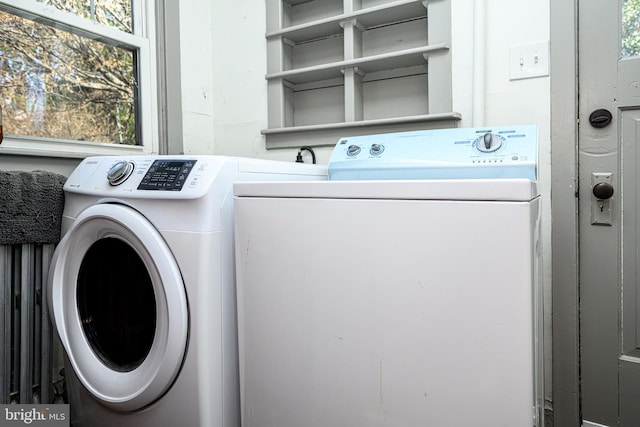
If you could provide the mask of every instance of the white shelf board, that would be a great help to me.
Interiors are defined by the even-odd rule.
[[[460,113],[454,112],[430,114],[369,120],[332,123],[324,124],[281,128],[265,129],[260,132],[266,137],[266,145],[267,149],[282,148],[293,148],[305,145],[316,146],[334,146],[340,137],[415,130],[446,128],[456,127],[462,117]]]
[[[426,10],[422,0],[400,0],[385,4],[360,10],[289,27],[267,33],[265,38],[270,39],[281,36],[295,43],[317,39],[334,35],[342,34],[342,30],[341,23],[350,21],[355,19],[361,25],[365,28],[369,28],[388,23],[397,22],[417,17],[426,16]]]
[[[325,80],[332,78],[340,77],[343,69],[358,67],[360,72],[365,74],[378,71],[409,67],[424,64],[427,60],[424,55],[445,51],[449,49],[448,43],[441,44],[424,46],[397,51],[355,59],[335,62],[297,69],[278,72],[265,75],[267,80],[282,79],[294,84]]]
[[[304,132],[333,129],[359,128],[388,125],[404,124],[422,122],[455,121],[459,121],[462,117],[460,113],[454,112],[448,113],[430,114],[411,116],[407,116],[391,118],[369,120],[331,123],[325,124],[287,127],[283,128],[265,129],[260,132],[265,135]]]

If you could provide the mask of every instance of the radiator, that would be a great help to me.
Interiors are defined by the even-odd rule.
[[[54,361],[54,340],[53,328],[50,322],[45,290],[47,273],[55,244],[15,244],[13,245],[0,245],[0,282],[2,289],[0,296],[0,402],[4,404],[13,403],[54,403],[59,396],[54,387],[54,378],[52,366]]]

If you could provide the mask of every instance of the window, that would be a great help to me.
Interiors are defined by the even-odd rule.
[[[623,0],[622,5],[622,47],[621,52],[623,57],[640,56],[640,0]]]
[[[156,134],[155,85],[155,57],[152,52],[153,2],[125,0],[0,0],[0,105],[3,110],[3,129],[6,137],[14,141],[17,149],[74,152],[78,154],[110,152],[117,150],[152,151]]]
[[[422,1],[415,0],[267,0],[267,74],[269,105],[269,128],[264,130],[268,148],[298,146],[302,139],[308,145],[333,145],[340,136],[454,126],[461,117],[452,111],[451,74],[451,0]]]

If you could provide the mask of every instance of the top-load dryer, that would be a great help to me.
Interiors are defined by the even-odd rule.
[[[205,426],[236,427],[240,426],[233,234],[233,211],[232,182],[242,180],[326,180],[326,167],[260,160],[196,155],[190,156],[170,156],[90,157],[82,161],[64,185],[66,200],[63,216],[63,237],[52,258],[47,287],[47,296],[51,315],[66,354],[66,377],[72,424],[78,426]]]
[[[537,132],[534,126],[436,130],[339,139],[328,166],[329,182],[235,183],[240,365],[243,427],[351,426],[484,426],[488,427],[543,426],[542,323],[541,285],[538,272],[540,264],[540,199],[536,184]]]

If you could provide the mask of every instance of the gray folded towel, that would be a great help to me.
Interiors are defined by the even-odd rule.
[[[66,180],[64,176],[53,173],[41,171],[28,172],[16,171],[0,171],[0,244],[39,243],[57,243],[60,239],[62,213],[64,205],[63,185]]]

